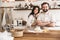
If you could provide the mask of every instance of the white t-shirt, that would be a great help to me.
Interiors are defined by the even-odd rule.
[[[27,22],[28,26],[31,26],[35,19],[33,16],[34,15],[30,15]]]
[[[40,26],[35,25],[37,26],[35,27],[31,27],[32,23],[34,23],[35,19],[35,17],[32,15],[30,15],[28,19],[27,24],[32,30],[41,30]],[[38,13],[37,18],[38,18],[39,14]],[[36,20],[37,20],[37,19],[36,19]]]
[[[49,12],[43,13],[45,12],[41,12],[37,19],[38,20],[39,20],[43,22],[55,22],[55,18],[54,20],[53,15]]]
[[[27,20],[28,27],[29,26],[31,26],[34,21],[38,19],[34,19],[36,18],[32,15],[31,14]],[[39,14],[38,13],[36,17],[38,18]]]

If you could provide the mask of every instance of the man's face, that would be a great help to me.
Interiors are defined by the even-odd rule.
[[[42,7],[43,12],[47,12],[49,8],[48,4],[44,4]]]

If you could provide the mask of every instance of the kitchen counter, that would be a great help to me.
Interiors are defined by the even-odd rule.
[[[60,30],[51,30],[47,32],[35,32],[37,33],[33,32],[25,32],[23,33],[23,37],[15,37],[14,40],[60,40]]]

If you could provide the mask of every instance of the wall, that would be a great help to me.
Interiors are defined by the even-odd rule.
[[[31,11],[32,10],[17,10],[19,11],[16,10],[14,11],[13,12],[13,16],[14,20],[16,18],[24,18],[22,19],[27,20],[28,16]],[[54,20],[55,18],[56,25],[60,26],[60,9],[56,9],[58,10],[50,10],[50,11],[53,15]]]

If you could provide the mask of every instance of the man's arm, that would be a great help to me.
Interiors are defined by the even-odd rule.
[[[37,25],[41,26],[45,26],[51,23],[49,22],[43,22],[39,20],[37,20]]]
[[[52,22],[49,24],[45,26],[52,27],[56,25],[53,24],[56,24]]]

